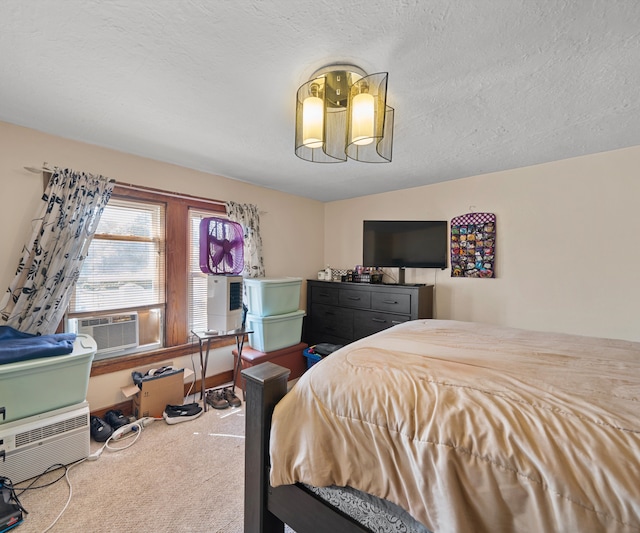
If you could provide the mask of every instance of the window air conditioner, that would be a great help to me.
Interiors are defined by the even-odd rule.
[[[135,312],[130,313],[84,318],[78,319],[78,333],[90,335],[96,342],[97,347],[96,356],[109,353],[118,352],[133,348],[137,348],[139,344],[138,321],[138,314]]]

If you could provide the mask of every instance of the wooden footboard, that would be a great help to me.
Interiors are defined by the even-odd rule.
[[[243,370],[242,374],[246,381],[246,400],[244,529],[245,533],[284,533],[284,522],[298,533],[334,533],[338,531],[348,533],[365,533],[370,531],[334,508],[300,485],[290,485],[274,488],[269,485],[269,440],[272,416],[275,405],[287,393],[287,382],[290,371],[282,366],[268,362]]]

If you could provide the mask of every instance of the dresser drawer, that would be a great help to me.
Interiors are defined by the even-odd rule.
[[[307,280],[307,315],[303,333],[305,342],[310,345],[325,342],[340,344],[346,344],[378,332],[399,323],[422,318],[433,318],[433,286],[421,285],[391,285],[325,281],[321,280]]]
[[[310,340],[306,341],[310,346],[321,343],[329,343],[339,345],[344,345],[348,344],[353,341],[353,338],[343,337],[338,336],[330,332],[322,331],[317,331],[312,329],[308,331],[308,335]]]
[[[324,287],[320,285],[315,285],[311,287],[311,303],[321,303],[329,305],[338,305],[339,301],[339,289],[327,286],[328,287]]]
[[[355,338],[361,338],[383,330],[397,324],[411,320],[410,315],[402,315],[383,313],[372,311],[355,311],[354,320],[354,330]]]
[[[369,309],[371,306],[371,292],[359,290],[339,289],[339,305],[347,307]]]
[[[323,304],[313,303],[311,307],[311,327],[316,335],[330,335],[349,339],[353,337],[353,310]]]
[[[405,314],[411,314],[411,295],[408,294],[375,292],[371,294],[371,309],[389,312],[395,312]]]

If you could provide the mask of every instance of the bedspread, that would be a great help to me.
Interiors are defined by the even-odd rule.
[[[316,486],[349,486],[396,503],[435,532],[561,531],[565,532],[640,531],[640,343],[525,330],[456,321],[420,320],[404,323],[346,346],[310,368],[275,408],[270,444],[271,466],[270,482],[273,486],[301,482]]]

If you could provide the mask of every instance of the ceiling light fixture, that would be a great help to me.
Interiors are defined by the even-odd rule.
[[[295,154],[299,157],[310,162],[325,163],[345,162],[348,158],[362,162],[390,162],[392,152],[394,109],[386,104],[388,72],[367,75],[362,69],[353,65],[329,65],[315,72],[309,80],[297,90]]]

